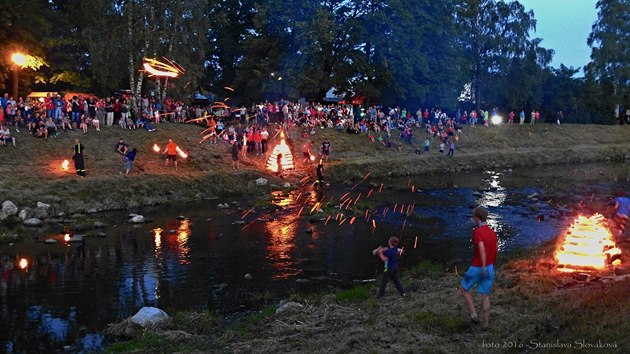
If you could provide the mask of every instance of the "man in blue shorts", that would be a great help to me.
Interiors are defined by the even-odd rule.
[[[473,235],[474,254],[471,267],[467,271],[462,280],[460,289],[470,313],[471,322],[478,323],[479,321],[471,292],[472,288],[477,285],[477,292],[482,296],[483,322],[483,328],[487,330],[489,323],[490,303],[489,296],[493,284],[494,276],[494,265],[496,258],[498,249],[498,245],[496,233],[492,229],[485,224],[488,216],[488,211],[482,207],[473,208],[472,215],[472,219],[476,226]]]

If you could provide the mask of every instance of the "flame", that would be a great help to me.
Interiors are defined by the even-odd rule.
[[[71,237],[70,238],[70,234],[65,234],[64,236],[64,240],[65,242],[69,242]]]
[[[279,144],[274,147],[268,159],[267,166],[268,169],[274,172],[278,172],[277,157],[280,154],[282,154],[281,160],[280,162],[283,170],[293,169],[294,167],[291,151],[289,147],[285,141],[284,133],[285,132],[281,131],[280,136],[281,140]]]
[[[559,266],[559,270],[568,272],[590,270],[601,270],[611,263],[613,257],[618,258],[621,252],[616,246],[612,238],[612,235],[607,226],[605,218],[600,214],[596,214],[590,217],[579,215],[567,231],[562,243],[557,249],[554,256]],[[621,262],[617,258],[613,263],[617,265]]]
[[[61,164],[61,169],[64,171],[68,171],[69,169],[69,162],[68,160],[64,160]]]
[[[19,260],[19,265],[20,269],[26,269],[28,266],[28,260],[24,258],[23,258]]]
[[[153,147],[153,151],[159,153],[161,149],[160,148],[157,144],[154,144]]]
[[[180,157],[184,158],[185,160],[188,156],[188,154],[180,148],[178,146],[176,149]]]
[[[175,78],[179,76],[182,72],[181,68],[174,65],[169,64],[171,61],[165,58],[169,63],[164,62],[154,59],[148,58],[144,58],[143,69],[151,75],[159,77],[168,77]]]

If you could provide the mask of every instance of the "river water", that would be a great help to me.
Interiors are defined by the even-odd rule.
[[[258,308],[267,300],[280,298],[292,292],[326,291],[374,281],[383,266],[370,252],[379,245],[385,245],[390,236],[398,236],[405,251],[401,261],[403,270],[427,259],[446,269],[465,268],[472,253],[470,211],[475,205],[485,206],[490,212],[489,224],[498,232],[500,254],[537,245],[558,235],[574,217],[566,204],[537,197],[553,188],[570,186],[575,198],[607,198],[614,188],[627,182],[628,174],[626,165],[559,166],[509,170],[495,170],[447,175],[377,180],[369,178],[354,185],[334,185],[318,194],[305,189],[273,194],[271,212],[259,207],[243,217],[253,204],[252,199],[216,200],[144,209],[141,214],[154,221],[140,225],[127,224],[127,212],[113,212],[97,216],[109,224],[101,237],[88,237],[81,243],[64,243],[62,226],[44,234],[32,232],[26,240],[15,245],[0,245],[3,271],[0,291],[1,317],[0,345],[3,351],[13,353],[70,351],[81,352],[102,349],[105,340],[100,333],[106,326],[130,316],[143,306],[156,306],[168,312],[177,310],[210,311],[229,315]],[[338,217],[339,210],[326,207],[322,213],[310,212],[316,201],[338,201],[345,193],[360,210],[353,221],[350,216]],[[43,245],[42,239],[59,239],[59,244]],[[218,203],[230,203],[229,209],[218,209]],[[22,258],[27,263],[22,270],[19,262]]]

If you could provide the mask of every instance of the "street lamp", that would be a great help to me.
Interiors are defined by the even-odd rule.
[[[25,55],[21,53],[17,52],[11,55],[11,59],[15,65],[13,73],[13,97],[17,102],[18,96],[18,72],[19,68],[24,67],[26,63],[27,59]]]

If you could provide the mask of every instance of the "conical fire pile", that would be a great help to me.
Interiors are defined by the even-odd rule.
[[[285,140],[284,132],[281,130],[280,135],[281,140],[279,144],[274,147],[268,159],[267,166],[268,169],[274,172],[278,172],[278,162],[277,158],[279,154],[283,154],[282,155],[280,162],[282,166],[282,170],[294,169],[294,165],[291,151]]]

